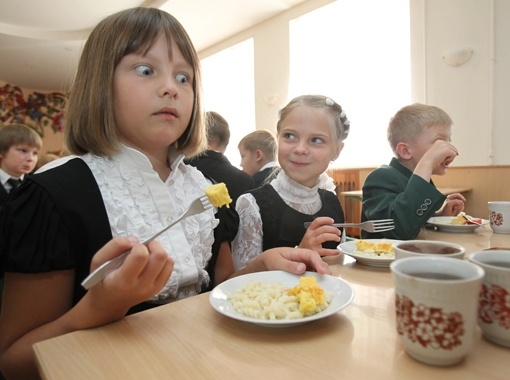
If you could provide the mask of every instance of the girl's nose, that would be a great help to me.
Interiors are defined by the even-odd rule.
[[[295,146],[294,151],[299,154],[307,154],[308,152],[308,148],[306,144],[306,142],[301,141]]]
[[[177,93],[177,85],[176,80],[173,76],[169,75],[165,75],[162,80],[162,82],[160,92],[161,96],[167,96],[174,97]]]

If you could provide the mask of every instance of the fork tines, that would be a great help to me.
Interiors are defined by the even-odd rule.
[[[205,196],[200,197],[200,199],[205,210],[209,209],[209,208],[213,207],[212,202],[211,204],[209,197],[207,195],[203,195]]]
[[[377,220],[373,221],[373,224],[376,225],[380,226],[387,225],[392,225],[394,224],[394,220],[392,219],[383,219],[381,220]]]
[[[375,232],[382,232],[392,230],[395,228],[394,221],[393,219],[382,219],[384,220],[379,220],[373,221],[373,225]]]

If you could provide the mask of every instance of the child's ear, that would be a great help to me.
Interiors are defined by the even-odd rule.
[[[333,159],[331,160],[334,161],[335,161],[339,156],[344,146],[344,143],[342,142],[338,144],[337,150],[335,155]]]
[[[255,157],[257,162],[262,161],[264,157],[263,152],[259,149],[258,148],[255,152]]]
[[[407,160],[408,159],[412,158],[412,154],[407,143],[403,142],[400,142],[397,146],[396,148],[398,155],[402,158]]]

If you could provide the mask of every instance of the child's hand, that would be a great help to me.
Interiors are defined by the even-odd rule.
[[[159,242],[153,241],[147,246],[137,242],[134,238],[121,237],[113,239],[97,252],[93,258],[91,266],[91,271],[108,260],[113,258],[126,251],[131,250],[121,267],[111,273],[100,283],[90,289],[86,295],[93,297],[93,307],[103,311],[103,315],[105,310],[111,310],[113,315],[117,313],[125,313],[131,307],[150,298],[159,292],[163,287],[172,273],[174,262]]]
[[[441,140],[436,140],[430,148],[425,152],[420,160],[417,164],[414,173],[421,176],[426,180],[429,181],[432,174],[439,175],[445,174],[449,166],[458,154],[459,154],[457,149],[454,145],[447,141]]]
[[[465,197],[458,193],[448,195],[441,209],[436,212],[436,215],[445,216],[455,216],[464,210],[465,203],[466,201]]]
[[[320,274],[331,274],[331,270],[328,264],[323,261],[317,252],[307,249],[284,247],[279,247],[265,251],[255,259],[254,263],[257,261],[261,262],[265,270],[282,270],[296,274],[302,274],[307,270],[316,272]]]
[[[339,254],[338,250],[334,249],[326,249],[322,247],[322,243],[329,241],[335,241],[340,242],[341,231],[336,227],[330,225],[334,223],[334,219],[327,217],[317,217],[308,228],[299,245],[299,248],[307,248],[317,252],[322,256],[330,256]]]

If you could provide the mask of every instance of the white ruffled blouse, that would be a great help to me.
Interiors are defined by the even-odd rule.
[[[206,187],[210,184],[198,170],[193,167],[184,164],[182,155],[174,159],[171,166],[172,170],[167,180],[163,182],[145,155],[129,147],[123,146],[121,152],[110,158],[87,154],[81,157],[90,168],[99,186],[106,208],[113,236],[136,236],[142,241],[146,240],[182,213],[194,199],[203,195]],[[175,262],[172,275],[163,289],[149,301],[157,303],[164,303],[198,294],[202,286],[210,282],[206,267],[211,257],[211,248],[214,240],[213,229],[219,224],[214,215],[214,208],[200,214],[185,219],[158,238]]]
[[[232,244],[232,250],[234,265],[236,270],[244,268],[259,255],[263,252],[263,233],[261,216],[259,207],[253,195],[248,193],[240,196],[237,201],[236,207],[240,220],[239,230]],[[272,186],[287,205],[302,213],[310,215],[314,214],[321,209],[322,203],[318,192],[318,188],[322,188],[330,191],[335,192],[335,186],[332,179],[325,173],[320,176],[315,186],[311,188],[301,185],[287,176],[282,169],[275,179],[270,182],[270,186]]]

